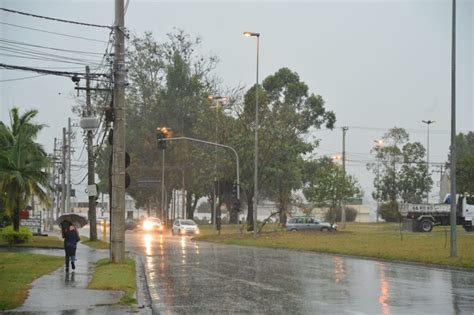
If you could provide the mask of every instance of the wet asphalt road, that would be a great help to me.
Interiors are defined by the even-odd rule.
[[[474,272],[470,272],[431,268],[423,266],[382,262],[314,253],[219,245],[201,242],[195,242],[184,236],[158,235],[127,233],[127,245],[145,254],[145,264],[148,271],[149,287],[154,309],[163,314],[207,314],[242,313],[291,314],[474,314]]]

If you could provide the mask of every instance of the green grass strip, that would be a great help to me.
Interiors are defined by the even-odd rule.
[[[97,249],[109,249],[110,244],[101,240],[92,241],[88,238],[84,236],[81,236],[81,243],[87,246]]]
[[[400,232],[398,224],[382,223],[348,223],[346,229],[341,229],[336,232],[325,233],[321,232],[295,232],[279,231],[270,225],[257,239],[253,239],[251,233],[246,232],[238,239],[235,227],[225,227],[220,236],[205,228],[201,229],[202,235],[194,238],[200,240],[226,244],[232,244],[261,247],[310,251],[328,253],[358,256],[391,260],[429,264],[474,269],[474,233],[465,232],[460,226],[457,230],[457,257],[450,257],[450,240],[449,227],[435,227],[431,233]]]
[[[124,293],[120,303],[128,305],[132,304],[136,304],[136,299],[133,297],[136,289],[135,274],[135,263],[132,259],[128,259],[123,263],[118,264],[111,262],[108,258],[99,260],[96,264],[95,271],[91,282],[89,283],[88,288],[91,289],[110,290],[123,291]]]
[[[43,248],[54,248],[63,249],[63,240],[55,236],[33,236],[33,238],[29,242],[17,244],[10,244],[0,239],[0,247],[20,247]]]
[[[23,253],[16,253],[0,252],[0,310],[12,309],[21,306],[25,300],[31,283],[34,280],[44,275],[52,272],[60,267],[64,264],[64,258],[62,257]]]

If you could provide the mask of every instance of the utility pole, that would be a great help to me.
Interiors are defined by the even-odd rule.
[[[91,193],[91,189],[95,189],[95,165],[93,145],[93,130],[87,130],[87,141],[88,163],[88,214],[90,230],[90,241],[97,241],[97,233],[96,210],[96,195],[99,192],[95,191],[95,195]],[[90,71],[89,66],[86,66],[86,102],[87,116],[92,117],[91,97],[90,82]]]
[[[66,198],[66,208],[68,213],[73,211],[71,208],[71,155],[71,142],[72,132],[71,123],[71,119],[69,116],[68,121],[67,143],[67,182],[66,193],[67,191]]]
[[[345,163],[346,159],[345,142],[345,138],[348,127],[342,127],[343,135],[343,140],[342,144],[343,148],[342,153],[342,158],[343,174],[344,182],[346,179],[346,174]],[[343,228],[347,227],[346,226],[346,213],[343,201],[341,199],[341,217]]]
[[[450,194],[451,198],[450,221],[450,233],[451,239],[450,246],[451,244],[450,257],[457,257],[456,228],[456,163],[457,159],[456,154],[456,104],[455,100],[456,92],[455,80],[456,74],[456,35],[456,0],[452,0],[452,47],[451,80],[451,134],[450,157],[450,174],[451,190]]]
[[[115,37],[114,48],[114,121],[113,148],[112,183],[112,210],[111,210],[113,222],[111,224],[111,258],[114,263],[120,263],[124,261],[125,257],[125,88],[126,70],[124,56],[125,50],[124,31],[124,0],[115,0],[115,18],[114,33]]]
[[[61,158],[61,210],[61,214],[63,214],[67,211],[65,211],[66,191],[66,128],[63,128],[63,134]]]
[[[52,231],[53,229],[53,225],[52,227],[53,222],[55,205],[55,189],[56,161],[56,152],[57,138],[54,138],[54,145],[52,158],[52,162],[51,183],[51,187],[50,196],[52,204],[51,205],[51,210],[49,214],[48,223],[49,230]]]

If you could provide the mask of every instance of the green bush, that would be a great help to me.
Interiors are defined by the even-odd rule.
[[[334,222],[334,217],[336,222],[341,222],[342,220],[342,212],[341,208],[337,208],[331,209],[326,212],[325,216],[325,220],[329,222]],[[358,213],[357,210],[351,207],[345,207],[346,213],[346,222],[354,222],[356,218]]]
[[[11,225],[6,227],[1,231],[0,236],[3,240],[11,244],[15,244],[29,242],[32,238],[32,232],[26,227],[21,226],[18,233],[13,230],[13,226],[11,226]]]

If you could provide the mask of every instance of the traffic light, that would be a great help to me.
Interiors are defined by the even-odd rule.
[[[232,206],[232,210],[235,212],[239,213],[241,210],[241,206],[240,201],[239,199],[235,199]]]
[[[233,196],[236,200],[237,198],[237,184],[235,183],[234,182],[232,190],[233,194]]]
[[[158,149],[166,149],[167,143],[167,139],[171,137],[171,131],[169,128],[165,127],[159,127],[156,129],[157,133],[157,143]]]

